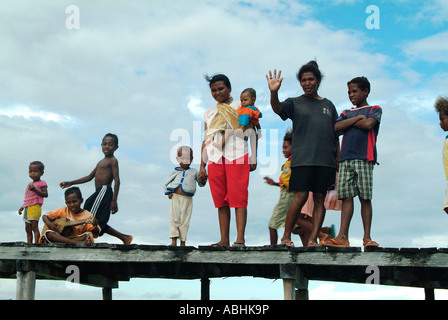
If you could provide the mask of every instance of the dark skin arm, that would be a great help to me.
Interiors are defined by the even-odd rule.
[[[49,218],[48,216],[44,215],[42,217],[43,222],[46,224],[49,229],[54,231],[58,233],[57,224],[53,223]]]
[[[114,181],[114,187],[113,198],[110,207],[110,209],[113,214],[117,212],[118,212],[118,210],[117,199],[120,186],[119,170],[118,163],[118,162],[115,158],[111,161],[112,173]]]
[[[268,177],[264,177],[265,182],[270,185],[275,186],[280,186],[278,182],[275,182],[272,178]]]
[[[35,192],[37,194],[41,197],[47,198],[48,196],[47,187],[41,187],[41,189],[40,190],[36,189],[34,185],[32,184],[29,185],[29,190]]]
[[[254,130],[252,131],[254,132],[250,137],[251,156],[250,159],[250,170],[251,172],[257,169],[257,158],[258,144],[258,140],[257,135]]]
[[[100,232],[98,225],[95,225],[91,232],[96,236],[97,236],[101,233]]]
[[[79,179],[71,181],[65,181],[60,183],[60,187],[64,189],[65,188],[72,186],[72,185],[81,184],[88,182],[94,179],[96,173],[97,167],[95,167],[95,168],[89,175]]]
[[[274,69],[274,73],[273,76],[270,70],[269,73],[269,77],[267,74],[266,77],[267,81],[270,92],[270,102],[272,109],[276,114],[280,114],[282,110],[280,102],[278,96],[278,92],[281,86],[283,79],[282,77],[281,79],[281,71],[280,69],[277,75],[277,69]]]
[[[100,162],[90,174],[86,176],[76,180],[70,181],[65,181],[60,183],[60,188],[66,188],[78,184],[82,184],[90,181],[95,178],[95,187],[98,187],[97,184],[102,185],[110,185],[113,179],[115,183],[114,182],[114,187],[113,198],[111,202],[110,210],[114,213],[118,212],[117,198],[120,186],[119,170],[117,158],[106,158]],[[112,179],[109,181],[109,175],[111,171]],[[98,166],[101,165],[99,172],[98,170]],[[104,172],[109,172],[109,174],[104,174]],[[108,165],[110,165],[110,172],[109,169]],[[96,175],[98,171],[98,176]]]
[[[200,169],[198,174],[198,178],[200,179],[202,183],[205,183],[207,180],[207,173],[206,168],[207,162],[207,158],[205,150],[205,136],[204,139],[201,149],[201,162]],[[204,122],[204,131],[207,132],[207,126]]]
[[[364,119],[359,121],[354,124],[354,127],[365,130],[370,130],[374,128],[378,123],[379,122],[375,119],[371,117]]]
[[[337,132],[342,132],[346,131],[349,127],[354,127],[365,130],[370,130],[374,128],[378,123],[379,122],[375,119],[371,117],[367,118],[367,117],[363,115],[359,115],[359,116],[347,119],[340,121],[335,124],[334,129]]]

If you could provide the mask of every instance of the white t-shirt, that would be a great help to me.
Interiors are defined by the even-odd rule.
[[[227,130],[227,134],[229,135],[227,142],[225,143],[224,150],[222,150],[221,144],[214,143],[211,141],[222,141],[223,133],[217,130],[213,135],[213,139],[212,137],[208,137],[206,141],[206,145],[207,159],[215,163],[217,163],[223,157],[230,161],[235,160],[247,154],[248,152],[248,146],[247,141],[243,138],[239,137],[234,134],[233,130]],[[214,107],[205,112],[202,116],[202,118],[207,126],[208,129],[212,120],[218,112],[218,108]],[[236,110],[241,106],[240,101],[231,101],[230,106]],[[226,128],[231,129],[229,123]]]

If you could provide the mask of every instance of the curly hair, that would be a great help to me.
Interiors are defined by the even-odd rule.
[[[445,97],[439,97],[436,101],[434,107],[436,111],[437,112],[446,115],[448,115],[448,99]]]
[[[288,141],[291,145],[292,143],[292,132],[293,132],[292,128],[288,128],[284,136],[283,141]]]
[[[40,161],[33,161],[28,165],[32,166],[30,165],[35,165],[37,166],[39,171],[44,172],[45,167],[43,163]]]

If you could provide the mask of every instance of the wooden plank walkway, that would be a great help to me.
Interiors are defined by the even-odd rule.
[[[17,278],[17,299],[34,299],[35,279],[45,279],[66,280],[68,276],[67,267],[74,266],[79,269],[79,283],[101,287],[105,298],[111,298],[112,288],[118,288],[119,281],[127,281],[133,278],[202,279],[202,299],[208,299],[208,279],[213,278],[250,276],[284,280],[284,299],[307,298],[308,280],[318,280],[340,282],[365,283],[425,288],[426,298],[434,298],[433,289],[448,289],[448,248],[367,248],[363,251],[360,247],[340,248],[327,248],[323,247],[309,248],[287,248],[283,246],[269,246],[222,249],[208,246],[190,247],[176,247],[149,245],[86,244],[72,245],[61,244],[45,245],[31,245],[22,242],[0,243],[0,278]]]

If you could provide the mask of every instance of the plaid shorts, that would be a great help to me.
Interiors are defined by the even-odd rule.
[[[354,159],[356,160],[347,160],[339,163],[338,187],[337,188],[338,199],[343,199],[358,196],[365,200],[372,200],[373,176],[373,169],[376,162],[368,162],[364,160]]]

